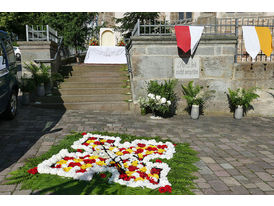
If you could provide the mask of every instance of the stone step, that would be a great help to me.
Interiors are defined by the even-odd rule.
[[[36,107],[51,108],[58,109],[77,110],[81,110],[100,111],[106,111],[115,112],[130,113],[130,103],[125,102],[121,101],[122,102],[91,102],[71,103],[46,103],[38,104],[34,104],[32,105]]]
[[[118,72],[123,71],[123,70],[125,67],[121,65],[119,66],[106,65],[102,66],[103,65],[98,66],[86,65],[82,65],[84,66],[78,65],[80,66],[73,66],[73,71],[96,71],[101,72],[99,71],[111,72],[113,71]]]
[[[126,71],[84,71],[78,70],[80,71],[72,71],[70,75],[68,75],[68,77],[79,76],[84,76],[101,77],[127,77],[128,72]]]
[[[124,82],[120,81],[121,82],[104,83],[106,82],[97,83],[99,82],[94,83],[90,82],[62,82],[60,86],[62,88],[60,89],[67,88],[122,88],[125,84]]]
[[[110,95],[70,95],[54,96],[50,96],[38,97],[37,96],[36,101],[46,103],[63,103],[90,102],[110,102],[123,101],[127,100],[131,98],[129,95],[117,94],[114,94]]]
[[[116,77],[97,77],[91,76],[85,75],[87,76],[72,76],[66,79],[65,78],[65,82],[96,82],[100,83],[102,82],[117,83],[125,81],[129,78],[125,77],[118,77],[120,76]]]
[[[65,89],[60,89],[60,90],[55,92],[55,94],[68,95],[88,95],[105,94],[125,94],[131,91],[127,88],[63,88]]]

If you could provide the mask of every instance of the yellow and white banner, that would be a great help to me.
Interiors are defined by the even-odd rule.
[[[272,36],[269,28],[267,27],[244,26],[243,27],[242,25],[243,33],[243,38],[245,43],[245,47],[248,54],[254,59],[260,51],[261,50],[265,55],[270,56],[272,52]]]

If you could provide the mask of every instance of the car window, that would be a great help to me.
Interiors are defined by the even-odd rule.
[[[15,64],[16,62],[16,58],[14,54],[13,46],[11,45],[10,41],[5,41],[6,51],[9,65]]]
[[[4,55],[4,54],[1,44],[0,47],[0,70],[7,68],[6,67]]]

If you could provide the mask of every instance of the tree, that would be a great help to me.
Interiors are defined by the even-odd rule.
[[[123,17],[124,18],[116,19],[116,23],[121,23],[121,26],[118,27],[118,30],[122,32],[125,37],[128,38],[131,36],[131,33],[134,28],[135,24],[136,24],[138,19],[140,19],[140,23],[144,23],[149,20],[150,20],[152,24],[156,18],[157,19],[159,16],[159,12],[126,12]]]
[[[48,25],[57,31],[59,35],[63,36],[65,45],[70,47],[74,47],[77,54],[81,49],[85,48],[85,44],[89,35],[92,31],[93,28],[89,26],[92,21],[97,13],[77,12],[44,12],[40,13],[20,12],[2,12],[0,15],[0,29],[17,34],[20,40],[25,40],[26,31],[25,30],[25,25]]]

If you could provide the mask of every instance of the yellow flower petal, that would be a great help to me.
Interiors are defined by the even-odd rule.
[[[147,170],[147,168],[145,167],[143,167],[139,170],[142,172],[146,172]]]
[[[144,181],[144,179],[140,177],[137,178],[133,180],[136,181],[140,181],[138,180]]]
[[[59,161],[55,164],[62,164],[60,165],[65,164],[67,163],[67,161],[62,159],[62,160]]]
[[[73,168],[71,167],[67,167],[62,169],[66,172],[71,171],[69,170]]]
[[[123,153],[119,151],[120,152],[116,152],[116,155],[120,156],[124,154]]]
[[[74,162],[82,162],[84,160],[82,159],[74,159]]]

